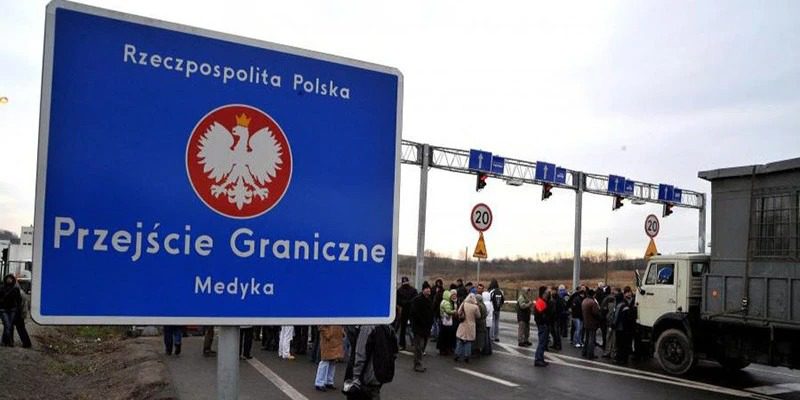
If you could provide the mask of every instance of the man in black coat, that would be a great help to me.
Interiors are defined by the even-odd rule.
[[[409,284],[409,277],[402,277],[401,280],[402,285],[397,291],[396,299],[397,304],[400,308],[399,335],[400,333],[399,346],[402,351],[406,348],[406,338],[408,321],[410,317],[411,302],[417,294],[417,290]]]
[[[433,321],[433,309],[431,295],[431,289],[429,285],[424,285],[421,293],[413,299],[410,309],[411,328],[413,333],[414,357],[414,370],[418,372],[423,372],[426,370],[421,363],[423,354],[425,350],[430,333]]]
[[[0,288],[0,317],[3,326],[2,343],[3,346],[13,346],[13,336],[15,319],[22,303],[22,300],[19,288],[16,284],[16,278],[12,273],[4,277],[2,285]]]

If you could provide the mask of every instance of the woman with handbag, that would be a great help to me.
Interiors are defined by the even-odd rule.
[[[471,347],[476,338],[476,322],[481,316],[480,310],[474,293],[470,293],[462,304],[458,310],[458,316],[461,320],[456,333],[457,340],[455,361],[457,362],[463,358],[468,364],[471,354]]]

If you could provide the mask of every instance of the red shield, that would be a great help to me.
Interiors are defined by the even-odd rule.
[[[201,118],[192,131],[187,144],[185,160],[189,181],[198,197],[211,209],[227,217],[244,219],[259,216],[273,208],[285,194],[290,182],[292,173],[292,156],[289,143],[283,130],[273,118],[263,111],[248,105],[235,104],[223,106],[213,110]]]

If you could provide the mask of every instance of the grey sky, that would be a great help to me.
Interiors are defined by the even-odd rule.
[[[444,2],[218,2],[110,1],[88,1],[87,3],[116,10],[398,67],[405,75],[404,139],[459,148],[481,148],[509,157],[553,162],[574,169],[664,183],[705,192],[711,187],[696,177],[698,170],[771,161],[800,156],[800,2],[588,2],[583,4]],[[574,205],[572,192],[557,190],[548,202],[539,201],[539,187],[510,187],[492,179],[484,192],[474,193],[474,177],[433,170],[430,175],[427,249],[455,256],[478,239],[466,218],[473,204],[482,200],[494,209],[495,223],[486,236],[490,257],[532,256],[548,252],[571,253]],[[0,228],[15,230],[32,222],[43,30],[45,2],[1,0],[3,12],[0,25],[0,95],[11,99],[0,111]],[[641,254],[648,242],[642,231],[644,216],[661,211],[656,205],[636,206],[629,204],[613,213],[610,197],[584,196],[584,250],[600,250],[609,235],[612,250]],[[680,209],[664,221],[657,243],[662,252],[696,250],[697,211]],[[402,166],[400,253],[413,254],[416,244],[418,168]]]

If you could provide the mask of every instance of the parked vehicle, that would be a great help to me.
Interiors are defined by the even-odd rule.
[[[727,369],[738,370],[752,363],[800,368],[800,230],[798,210],[800,202],[800,158],[762,165],[732,168],[700,172],[698,176],[712,183],[711,223],[712,241],[710,254],[683,254],[654,256],[649,261],[643,277],[637,277],[638,329],[643,340],[665,371],[672,374],[683,374],[690,370],[700,358],[715,360]]]

